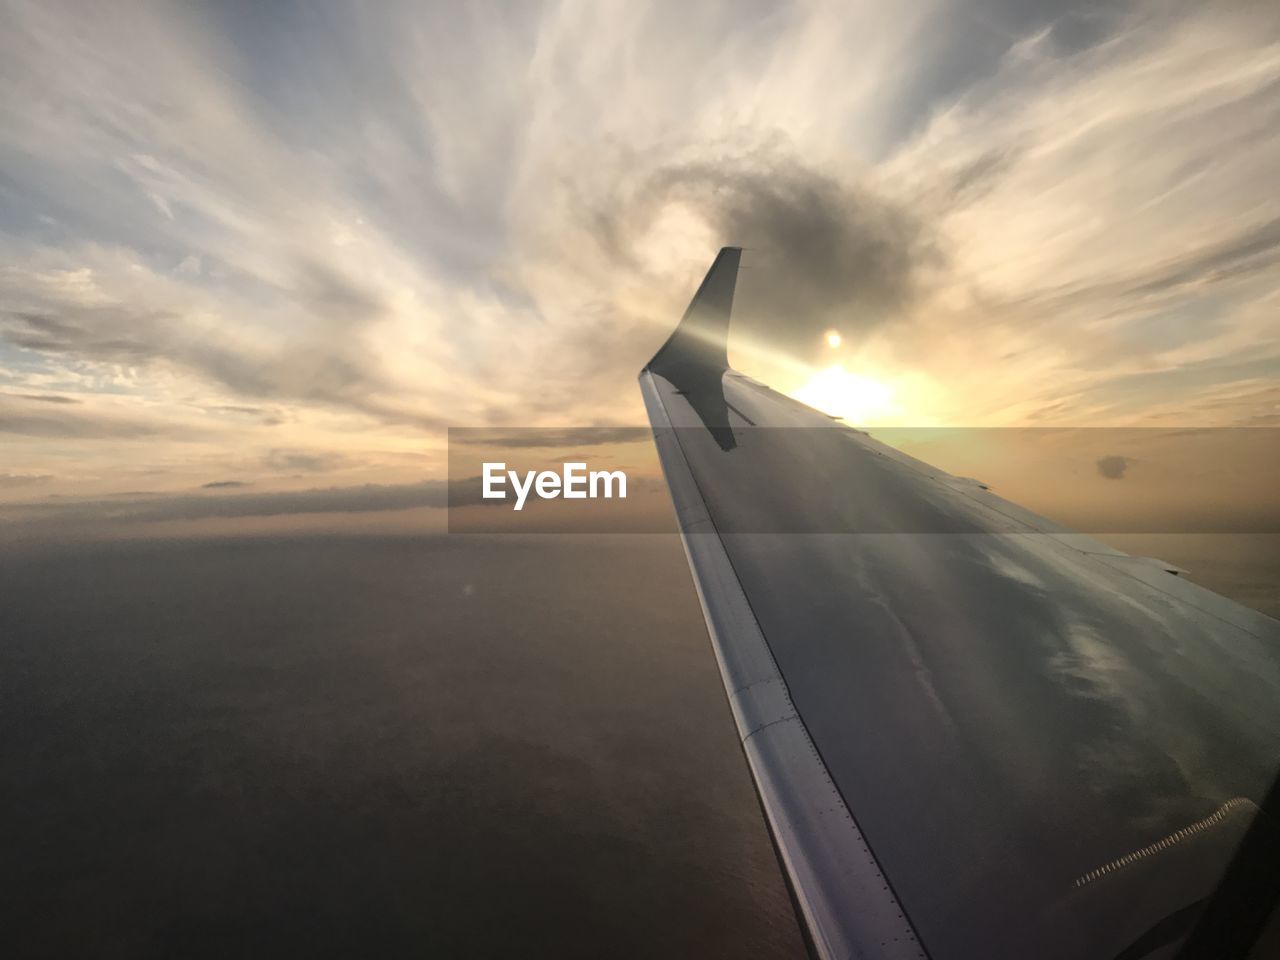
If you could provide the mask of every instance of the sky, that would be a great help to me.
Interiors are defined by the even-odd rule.
[[[745,247],[730,355],[739,370],[869,426],[1263,426],[1280,424],[1280,15],[1273,3],[829,2],[261,3],[2,3],[0,38],[0,501],[10,518],[73,504],[91,513],[121,497],[180,520],[344,511],[357,500],[363,513],[437,507],[445,494],[447,427],[631,426],[646,423],[634,376],[668,334],[720,245]]]

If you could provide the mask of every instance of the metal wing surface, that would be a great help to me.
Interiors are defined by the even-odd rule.
[[[1153,561],[1131,557],[1004,501],[980,485],[939,471],[737,373],[727,365],[726,341],[740,251],[722,249],[677,330],[639,377],[692,570],[743,748],[810,945],[817,957],[972,959],[1173,957],[1187,938],[1249,829],[1280,766],[1280,623],[1199,587]]]

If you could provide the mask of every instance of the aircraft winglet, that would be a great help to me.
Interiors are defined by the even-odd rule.
[[[740,247],[724,247],[719,252],[676,329],[647,365],[647,369],[673,380],[683,379],[695,369],[704,374],[711,371],[722,373],[727,367],[727,337],[741,253]]]

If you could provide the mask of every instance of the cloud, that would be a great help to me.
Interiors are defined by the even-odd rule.
[[[201,489],[219,489],[240,488],[249,486],[248,482],[231,480],[213,481],[207,482],[201,485]]]
[[[26,474],[0,473],[0,488],[20,487],[44,483],[53,479],[52,475],[44,474]]]
[[[564,448],[568,447],[649,442],[654,434],[650,427],[586,427],[565,429],[545,428],[531,429],[519,432],[507,432],[500,428],[455,430],[450,433],[450,442],[488,447],[517,449],[532,448]]]
[[[443,508],[449,505],[449,481],[425,481],[418,484],[349,486],[292,491],[222,494],[140,494],[103,498],[53,498],[41,501],[0,505],[0,521],[21,525],[77,526],[105,522],[115,524],[271,517],[300,514],[356,514],[422,508]],[[463,499],[477,483],[471,480],[462,481],[457,496]]]
[[[75,398],[57,395],[35,394],[14,394],[19,399],[39,402],[59,404],[77,404],[83,402]]]
[[[159,419],[136,414],[69,409],[60,404],[51,405],[15,395],[0,395],[0,434],[13,434],[28,437],[58,439],[88,439],[99,440],[145,438],[177,430],[188,437],[198,432],[188,425],[170,425]]]
[[[684,217],[703,222],[722,243],[746,248],[736,301],[733,332],[795,355],[806,355],[819,348],[821,332],[833,324],[857,334],[902,316],[914,299],[928,269],[940,266],[941,254],[924,223],[905,205],[800,160],[791,150],[776,146],[747,156],[669,164],[660,158],[640,156],[618,162],[622,168],[643,170],[641,177],[621,171],[612,189],[592,198],[578,194],[572,206],[590,240],[611,252],[617,263],[634,269],[664,212],[676,207]]]
[[[373,309],[355,290],[342,288],[334,277],[327,278],[330,299],[312,298],[310,285],[290,310],[304,310],[312,325],[311,334],[301,338],[274,333],[250,338],[230,327],[231,334],[200,311],[208,295],[173,290],[169,281],[132,268],[128,286],[144,288],[129,294],[109,259],[72,277],[65,271],[50,271],[33,283],[31,275],[9,268],[8,287],[19,290],[37,309],[5,310],[0,299],[0,338],[16,347],[77,362],[154,369],[158,378],[166,369],[183,371],[247,399],[266,399],[347,409],[387,422],[433,427],[443,426],[443,419],[387,396],[390,385],[355,335],[348,330],[327,328],[336,318]],[[82,302],[86,289],[93,291],[90,303]],[[135,298],[155,305],[138,307]]]
[[[324,451],[312,452],[282,449],[272,449],[262,459],[262,465],[271,470],[281,472],[320,472],[332,469],[347,462],[348,458],[343,454]]]
[[[1097,460],[1096,464],[1099,474],[1105,478],[1118,480],[1123,478],[1131,461],[1126,457],[1119,455],[1107,455]]]
[[[157,325],[174,317],[132,314],[121,311],[92,311],[83,322],[65,316],[15,311],[5,317],[5,339],[10,343],[29,350],[53,353],[69,353],[106,361],[132,363],[147,359],[163,349],[163,339],[157,335]]]
[[[717,175],[708,168],[701,172],[718,203],[712,206],[711,218],[722,236],[737,238],[749,251],[742,295],[748,307],[741,312],[743,333],[767,337],[794,354],[801,354],[831,324],[856,334],[902,316],[915,296],[925,269],[941,258],[925,226],[911,210],[864,187],[845,183],[792,159],[780,161],[765,170],[741,177]]]
[[[1280,367],[1280,210],[1272,187],[1280,146],[1274,111],[1280,26],[1250,5],[1089,4],[1072,2],[842,3],[549,3],[508,8],[329,3],[305,18],[274,5],[146,6],[129,17],[34,2],[8,4],[0,52],[9,93],[0,104],[0,429],[24,438],[24,468],[59,475],[69,439],[85,476],[120,476],[142,465],[133,445],[89,444],[92,439],[145,438],[148,467],[190,487],[230,453],[277,472],[313,472],[392,463],[406,449],[441,445],[446,426],[578,426],[645,422],[633,377],[673,327],[718,245],[747,246],[730,355],[746,371],[793,393],[829,361],[889,386],[907,423],[1267,422],[1276,413],[1260,392]],[[839,356],[818,352],[826,326],[846,334]]]
[[[249,416],[258,416],[264,413],[263,408],[254,406],[227,404],[219,404],[208,407],[208,409],[213,411],[248,415]]]

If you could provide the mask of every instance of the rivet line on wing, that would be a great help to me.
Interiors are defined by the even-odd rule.
[[[1096,868],[1073,881],[1076,888],[1082,887],[1104,876],[1168,848],[1219,823],[1230,811],[1244,805],[1251,805],[1253,802],[1243,797],[1236,797],[1225,802],[1212,814],[1205,818],[1179,830],[1163,839]]]

